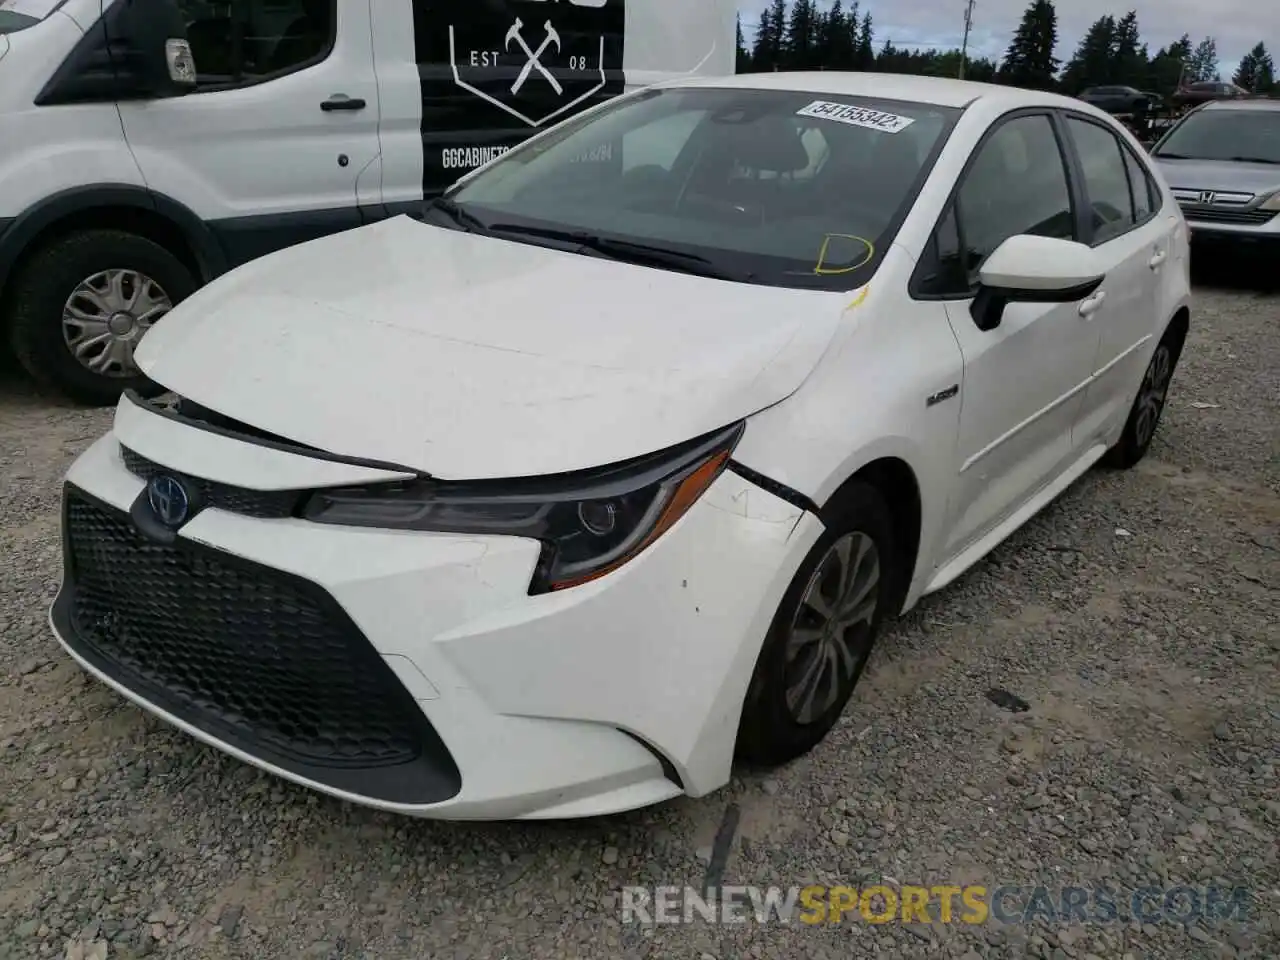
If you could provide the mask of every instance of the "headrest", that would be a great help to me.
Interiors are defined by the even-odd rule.
[[[790,118],[782,116],[767,116],[755,122],[727,128],[726,149],[739,164],[753,170],[774,172],[782,174],[793,173],[807,169],[811,161],[802,141],[800,133]]]

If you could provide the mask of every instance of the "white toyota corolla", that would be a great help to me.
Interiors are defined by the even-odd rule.
[[[729,779],[732,759],[784,763],[820,742],[847,704],[882,623],[955,579],[1100,460],[1129,467],[1148,450],[1189,325],[1188,239],[1179,208],[1137,141],[1099,110],[1055,95],[932,79],[821,72],[684,81],[624,96],[543,133],[463,180],[418,219],[401,218],[286,250],[243,267],[196,293],[145,338],[137,359],[167,398],[124,397],[110,432],[76,460],[64,487],[65,576],[50,621],[69,653],[100,680],[189,734],[281,776],[368,806],[435,818],[540,818],[594,815],[715,790]]]

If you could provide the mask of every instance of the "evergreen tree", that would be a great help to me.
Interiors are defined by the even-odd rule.
[[[874,50],[874,25],[871,13],[867,12],[862,19],[860,28],[857,32],[857,42],[854,69],[862,71],[871,71],[876,69],[876,56]]]
[[[1007,84],[1033,89],[1047,90],[1054,88],[1059,62],[1054,56],[1057,40],[1057,16],[1052,0],[1032,0],[1010,45],[1000,70],[1000,79]]]
[[[1275,63],[1264,43],[1260,42],[1243,57],[1232,79],[1235,84],[1255,94],[1262,95],[1271,93],[1275,88]]]
[[[819,65],[831,70],[848,70],[852,64],[853,56],[853,46],[849,23],[842,0],[834,0],[832,7],[823,18],[819,32],[817,61]],[[857,6],[855,2],[853,12],[856,23]]]
[[[1113,73],[1112,52],[1116,48],[1117,34],[1117,24],[1112,16],[1105,16],[1096,20],[1085,34],[1063,73],[1062,85],[1065,93],[1077,95],[1087,88],[1111,83]]]
[[[1187,82],[1208,81],[1216,79],[1219,74],[1219,60],[1215,37],[1207,37],[1197,45],[1189,60],[1185,78]]]
[[[1189,36],[1184,34],[1179,40],[1160,50],[1150,61],[1146,84],[1147,88],[1167,96],[1175,91],[1183,74],[1184,66],[1192,55],[1192,44]]]
[[[1112,61],[1113,67],[1109,83],[1141,87],[1145,84],[1148,63],[1145,48],[1141,47],[1140,37],[1136,11],[1129,11],[1116,25]]]
[[[750,60],[750,54],[747,48],[742,28],[740,12],[737,17],[736,32],[736,71],[739,73],[745,73],[750,72],[751,67]]]
[[[813,61],[813,50],[815,43],[815,31],[817,12],[814,0],[795,0],[785,37],[783,61],[788,69],[803,70],[815,65]]]

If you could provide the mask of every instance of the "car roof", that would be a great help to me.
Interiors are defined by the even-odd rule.
[[[1238,111],[1280,111],[1280,100],[1272,99],[1241,99],[1235,100],[1212,101],[1204,105],[1201,109],[1215,111],[1225,110]]]
[[[774,72],[740,74],[721,77],[681,78],[660,83],[659,87],[704,87],[798,92],[818,96],[849,96],[914,102],[944,107],[964,108],[978,101],[988,101],[1009,109],[1025,106],[1060,106],[1079,109],[1080,101],[1055,94],[991,84],[925,76],[863,72],[830,71]]]

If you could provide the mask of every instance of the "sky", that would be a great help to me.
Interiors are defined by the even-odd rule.
[[[1152,53],[1188,32],[1194,44],[1207,35],[1216,37],[1222,75],[1229,78],[1243,55],[1261,39],[1280,60],[1280,0],[1058,0],[1059,46],[1056,54],[1065,64],[1090,24],[1107,13],[1119,17],[1131,9],[1136,9],[1142,37]],[[878,47],[890,38],[896,46],[958,48],[962,41],[965,0],[862,0],[861,9],[872,13]],[[970,44],[971,54],[999,59],[1004,54],[1029,0],[976,0]],[[768,5],[758,0],[740,0],[744,30],[749,44],[762,7]]]

